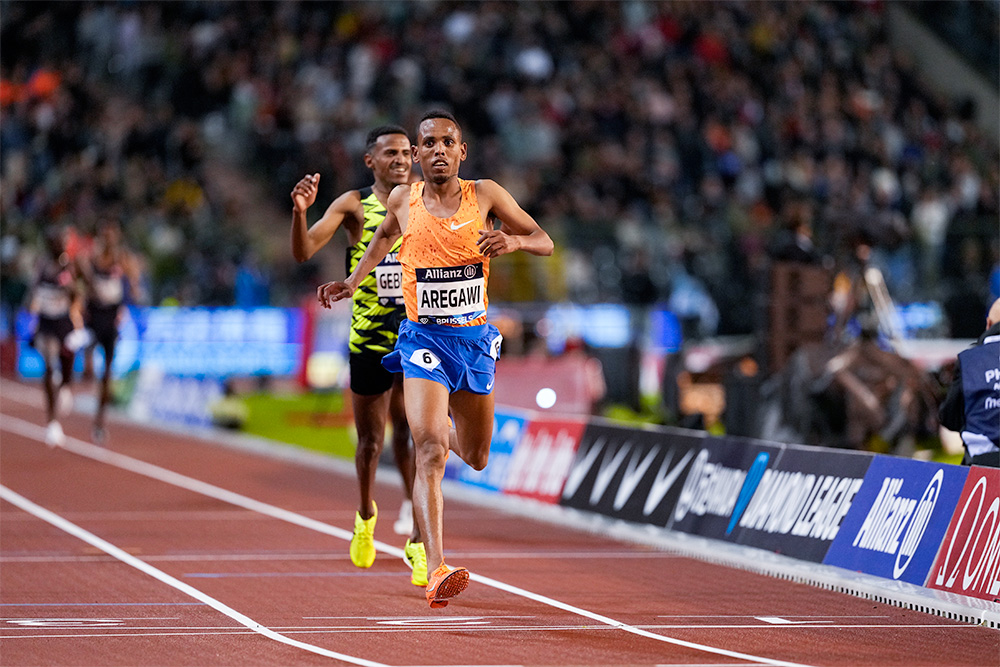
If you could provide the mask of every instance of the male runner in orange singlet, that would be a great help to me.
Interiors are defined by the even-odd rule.
[[[476,470],[484,469],[488,459],[494,413],[493,382],[502,336],[487,320],[489,259],[518,250],[549,256],[554,248],[550,238],[503,187],[491,180],[466,181],[458,178],[459,166],[468,154],[459,124],[449,112],[431,110],[419,122],[413,160],[421,165],[425,181],[395,188],[389,196],[386,215],[359,264],[345,281],[334,281],[318,287],[318,299],[324,307],[352,295],[362,278],[387,254],[398,238],[403,237],[399,258],[403,268],[403,288],[407,319],[403,322],[395,350],[382,360],[387,369],[403,373],[405,407],[415,446],[417,469],[413,492],[416,516],[425,540],[428,575],[426,598],[431,608],[442,607],[467,587],[469,575],[467,568],[447,566],[444,561],[442,479],[449,448]],[[487,222],[492,214],[505,222],[502,230],[494,230]],[[452,431],[449,408],[456,427]]]

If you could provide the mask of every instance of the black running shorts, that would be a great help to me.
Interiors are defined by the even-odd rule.
[[[382,394],[391,388],[395,379],[395,375],[384,368],[381,363],[382,354],[367,353],[350,353],[349,357],[350,377],[350,388],[354,394],[368,396]]]
[[[95,342],[111,352],[119,335],[117,326],[118,306],[104,307],[91,305],[86,309],[85,321],[88,328],[92,331]]]

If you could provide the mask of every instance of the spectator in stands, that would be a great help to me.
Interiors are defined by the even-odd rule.
[[[2,133],[5,219],[39,220],[44,213],[82,210],[91,216],[108,196],[128,199],[127,231],[146,245],[154,268],[154,302],[170,297],[187,302],[231,300],[236,271],[208,271],[223,260],[226,243],[239,236],[267,261],[266,247],[244,217],[227,216],[221,191],[207,180],[206,164],[224,152],[272,184],[273,202],[281,201],[307,163],[325,173],[326,197],[349,188],[364,174],[332,166],[357,163],[371,117],[410,119],[431,100],[442,100],[470,119],[467,134],[479,148],[468,165],[483,176],[502,176],[529,210],[539,211],[557,202],[567,235],[566,257],[599,266],[597,284],[583,285],[587,272],[571,267],[564,273],[582,276],[571,292],[589,300],[623,298],[618,272],[629,262],[614,228],[626,210],[649,239],[650,265],[668,275],[684,249],[704,258],[689,268],[720,307],[719,333],[748,333],[753,320],[729,305],[749,302],[753,280],[741,279],[739,267],[758,264],[761,254],[746,221],[780,220],[788,201],[804,197],[814,210],[813,239],[821,256],[836,248],[835,220],[901,219],[917,233],[873,245],[873,259],[902,297],[944,300],[962,285],[944,280],[906,295],[907,276],[919,275],[920,244],[933,253],[942,205],[954,219],[945,239],[945,269],[956,267],[963,235],[984,227],[994,240],[999,181],[996,149],[969,120],[970,110],[927,88],[911,64],[888,48],[885,5],[834,2],[740,3],[590,3],[565,13],[556,3],[261,4],[145,3],[146,12],[121,4],[66,3],[46,17],[53,29],[41,34],[24,29],[51,4],[14,3],[5,22]],[[274,298],[291,289],[293,271],[275,268]],[[939,188],[935,210],[913,214],[928,188]],[[436,54],[428,54],[413,35],[439,35]],[[437,73],[422,66],[439,55],[457,66]],[[89,166],[96,157],[105,163],[99,183]],[[487,113],[462,113],[481,98]],[[334,24],[329,32],[293,28]],[[169,207],[182,193],[188,208]],[[775,230],[757,229],[754,234],[770,238]]]

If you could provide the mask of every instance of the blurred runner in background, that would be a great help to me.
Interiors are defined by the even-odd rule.
[[[98,402],[93,425],[92,439],[95,444],[103,444],[106,438],[105,423],[105,410],[111,399],[112,366],[121,323],[125,313],[126,296],[131,302],[140,303],[146,301],[141,282],[141,264],[139,258],[123,244],[121,224],[116,218],[105,218],[99,224],[90,256],[79,260],[80,272],[85,289],[84,322],[90,334],[90,344],[85,351],[85,377],[94,377],[93,353],[96,346],[101,346],[104,357],[104,368],[99,385]]]
[[[71,389],[74,357],[86,338],[81,310],[81,297],[77,284],[77,273],[66,249],[66,230],[61,227],[52,227],[45,232],[46,254],[40,261],[32,289],[29,310],[37,316],[36,328],[32,337],[32,343],[44,359],[43,381],[46,398],[46,412],[47,426],[45,440],[49,446],[62,446],[66,440],[59,419],[71,410],[73,401]]]

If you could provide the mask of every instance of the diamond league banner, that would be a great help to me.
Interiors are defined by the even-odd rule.
[[[663,526],[667,523],[696,450],[708,437],[704,433],[671,429],[639,429],[632,427],[590,423],[586,428],[563,488],[560,504],[629,521]]]
[[[874,458],[861,486],[823,562],[852,570],[923,586],[926,580],[963,489],[969,470],[965,467],[879,455]]]
[[[748,487],[753,478],[750,474],[727,524],[727,530],[736,535],[738,543],[814,562],[822,561],[852,505],[873,458],[872,453],[789,444],[762,473],[754,490]]]
[[[695,450],[666,528],[727,541],[737,541],[740,533],[735,524],[747,507],[765,474],[784,450],[784,445],[734,437],[707,437]]]

